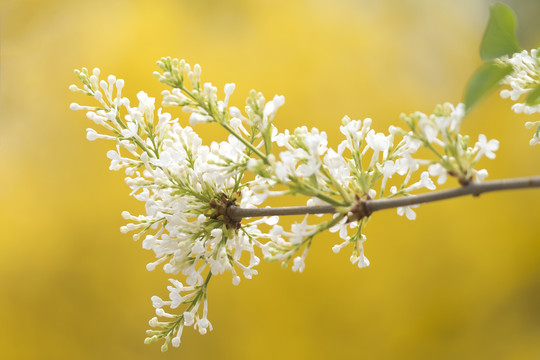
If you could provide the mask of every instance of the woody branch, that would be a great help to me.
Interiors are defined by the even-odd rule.
[[[371,213],[380,210],[444,200],[462,196],[470,195],[477,196],[483,193],[507,190],[533,188],[540,187],[540,176],[516,178],[487,181],[482,183],[472,182],[465,186],[423,194],[397,198],[382,199],[374,200],[362,200],[367,213]],[[228,213],[231,218],[239,220],[243,218],[283,215],[324,214],[335,213],[336,209],[330,205],[324,206],[304,206],[282,207],[252,208],[243,208],[236,206],[229,207]]]

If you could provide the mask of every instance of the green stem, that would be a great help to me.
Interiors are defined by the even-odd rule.
[[[266,155],[265,155],[252,144],[235,131],[229,125],[224,122],[218,122],[218,123],[245,145],[247,147],[251,150],[264,161],[265,164],[269,165],[269,162]]]
[[[198,104],[202,108],[207,111],[209,115],[213,117],[216,121],[219,124],[235,137],[264,161],[265,164],[269,165],[269,162],[266,156],[252,144],[231,128],[225,121],[215,114],[212,107],[207,105],[206,102],[202,101],[187,89],[183,86],[179,88],[184,92]]]
[[[341,185],[336,181],[334,177],[329,174],[328,171],[321,166],[321,173],[330,181],[332,185],[340,194],[345,202],[350,203],[351,201],[350,197],[349,196]]]

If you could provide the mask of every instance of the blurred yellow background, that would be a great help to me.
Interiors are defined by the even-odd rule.
[[[128,97],[143,89],[160,100],[161,85],[152,76],[157,58],[168,55],[203,65],[203,78],[221,88],[227,82],[236,82],[237,88],[231,102],[241,107],[250,88],[256,88],[270,98],[276,93],[285,95],[286,103],[276,118],[277,127],[315,126],[328,132],[330,143],[335,146],[341,141],[338,124],[345,113],[355,119],[372,117],[379,132],[398,122],[400,112],[431,111],[436,103],[460,101],[465,83],[479,63],[478,48],[491,1],[443,0],[333,0],[133,1],[2,0],[1,5],[0,196],[0,358],[5,359],[317,359],[540,359],[540,190],[528,190],[457,199],[419,207],[414,223],[397,216],[394,210],[374,214],[367,230],[366,254],[373,265],[361,270],[350,264],[348,250],[335,256],[330,247],[339,241],[332,233],[316,239],[303,274],[294,273],[275,264],[261,264],[258,276],[233,288],[228,275],[211,281],[209,317],[215,330],[203,337],[190,329],[184,332],[181,348],[161,354],[158,345],[142,345],[148,320],[152,317],[151,295],[166,296],[166,275],[144,270],[153,255],[119,231],[122,210],[142,210],[141,204],[130,198],[121,173],[110,173],[105,155],[110,143],[86,141],[85,128],[91,125],[82,112],[69,111],[70,102],[86,102],[67,88],[76,81],[73,68],[96,66],[125,80]],[[532,132],[523,128],[526,117],[511,114],[509,102],[494,95],[475,109],[462,128],[474,138],[481,132],[502,142],[495,161],[485,160],[491,179],[540,174],[540,148],[527,145]],[[507,1],[519,14],[523,47],[532,48],[540,42],[539,1]],[[201,125],[195,129],[205,138],[215,137],[215,127]]]

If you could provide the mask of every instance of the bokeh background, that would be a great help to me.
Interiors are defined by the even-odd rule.
[[[125,80],[127,94],[133,98],[141,88],[158,98],[163,87],[151,75],[160,56],[178,57],[202,65],[204,78],[221,88],[228,81],[238,84],[232,102],[241,107],[250,88],[262,91],[270,98],[278,92],[287,98],[276,120],[277,127],[315,126],[327,132],[334,147],[341,141],[338,124],[345,113],[355,119],[374,118],[374,127],[382,131],[399,122],[400,112],[431,111],[437,103],[460,101],[465,83],[479,63],[478,48],[491,1],[483,0],[332,0],[134,1],[1,0],[0,147],[0,357],[4,359],[342,359],[540,359],[540,190],[531,190],[483,195],[479,198],[462,198],[419,207],[414,223],[397,216],[394,210],[374,214],[367,230],[366,254],[373,265],[361,270],[349,264],[347,250],[336,256],[330,247],[339,240],[331,233],[317,238],[302,275],[273,264],[262,264],[256,277],[233,288],[228,275],[211,281],[209,314],[215,330],[204,337],[191,330],[185,331],[181,348],[161,355],[158,345],[143,345],[148,318],[152,317],[151,295],[166,296],[166,275],[144,269],[153,256],[120,232],[122,210],[141,210],[141,204],[130,198],[121,173],[110,173],[105,154],[111,143],[85,141],[85,128],[91,125],[82,112],[70,112],[68,104],[85,100],[67,90],[75,68],[96,66]],[[491,179],[540,174],[540,148],[527,145],[532,133],[522,127],[526,117],[511,114],[510,103],[493,95],[476,108],[462,128],[474,137],[481,132],[502,142],[495,161],[485,160]],[[508,0],[520,19],[520,39],[525,48],[536,47],[540,38],[540,2]],[[206,140],[224,136],[215,126],[196,127]]]

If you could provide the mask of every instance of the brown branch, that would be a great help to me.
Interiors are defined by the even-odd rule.
[[[370,214],[375,211],[443,200],[463,196],[470,195],[477,196],[483,193],[506,190],[531,188],[540,187],[540,176],[533,177],[496,180],[479,183],[472,182],[467,185],[457,188],[432,192],[428,193],[397,198],[370,200],[362,200],[368,213]],[[229,206],[228,213],[230,218],[239,220],[243,218],[252,217],[258,217],[278,215],[326,214],[336,212],[335,208],[329,204],[324,206],[309,206],[254,208],[241,208],[237,206]]]

